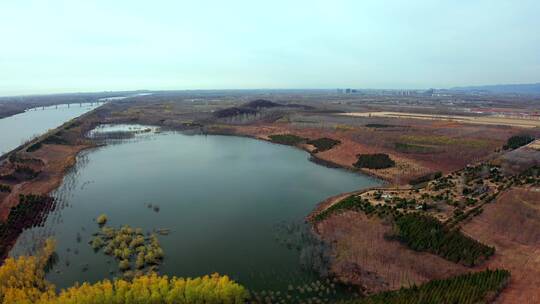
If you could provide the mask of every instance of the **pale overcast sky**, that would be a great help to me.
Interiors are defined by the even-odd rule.
[[[85,91],[150,89],[330,88],[343,87],[366,88],[423,88],[486,84],[540,82],[540,0],[457,0],[349,1],[287,0],[172,1],[52,0],[37,1],[19,0],[1,0],[0,8],[0,95]]]

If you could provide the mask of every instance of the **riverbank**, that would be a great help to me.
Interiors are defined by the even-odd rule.
[[[33,159],[38,159],[43,161],[43,165],[38,168],[40,172],[38,177],[34,179],[14,184],[7,184],[11,186],[11,192],[4,198],[0,207],[0,220],[5,221],[9,215],[10,209],[17,206],[20,194],[36,194],[47,195],[58,187],[61,183],[67,171],[75,164],[78,153],[86,149],[96,147],[90,144],[88,145],[65,146],[63,145],[44,145],[39,152],[33,155]],[[13,168],[9,166],[3,166],[0,170],[5,172],[5,170],[11,171]]]
[[[360,286],[365,292],[374,292],[389,289],[394,289],[409,283],[421,283],[461,272],[460,266],[455,266],[440,258],[427,253],[417,254],[396,242],[389,242],[383,238],[392,228],[387,223],[350,213],[346,213],[319,224],[315,227],[324,240],[331,244],[336,251],[336,262],[332,264],[332,272],[343,281]],[[37,179],[21,182],[21,187],[15,184],[10,195],[11,204],[5,205],[2,201],[2,208],[10,208],[16,203],[17,193],[48,193],[56,188],[61,182],[67,170],[75,164],[77,154],[85,149],[92,148],[96,144],[84,138],[86,131],[97,124],[126,122],[134,124],[144,122],[148,117],[138,112],[131,111],[126,115],[111,112],[109,107],[102,115],[90,114],[75,120],[75,124],[67,124],[50,132],[45,136],[17,151],[24,157],[39,159],[43,162],[43,166],[33,168],[40,171]],[[169,129],[181,131],[190,130],[202,130],[203,134],[240,136],[273,142],[268,135],[281,134],[292,134],[312,139],[327,137],[340,140],[340,144],[326,151],[316,152],[311,145],[295,145],[295,147],[307,152],[313,162],[324,166],[337,167],[364,174],[386,181],[388,186],[405,183],[406,179],[399,179],[401,173],[417,174],[426,170],[414,167],[416,163],[408,164],[408,160],[395,157],[398,165],[395,169],[371,170],[354,168],[352,164],[356,161],[358,153],[372,153],[380,151],[350,139],[349,135],[332,130],[292,129],[280,124],[261,126],[227,126],[223,128],[218,125],[208,124],[203,126],[179,120],[159,120],[153,124]],[[43,144],[37,151],[28,152],[24,150],[32,145],[64,131],[61,137],[66,138],[69,144]],[[325,209],[352,193],[356,194],[367,190],[360,190],[341,194],[326,199],[316,207],[314,212]]]
[[[392,184],[396,179],[391,175],[387,174],[388,170],[372,170],[364,168],[357,168],[352,165],[356,160],[356,157],[353,162],[347,157],[332,157],[331,151],[340,147],[341,143],[335,147],[325,151],[319,152],[310,144],[288,145],[307,152],[310,156],[310,161],[329,168],[338,168],[364,175],[380,180],[386,184]],[[283,130],[280,129],[268,128],[253,130],[253,128],[248,126],[237,126],[224,128],[218,125],[205,126],[205,134],[214,135],[222,135],[246,137],[269,142],[275,144],[280,144],[272,140],[269,136],[275,134],[284,134]],[[331,134],[324,134],[333,138],[338,137],[333,133]],[[312,137],[315,138],[321,137],[324,135],[319,135],[319,137]]]
[[[33,218],[20,218],[22,214],[16,214],[16,218],[10,217],[12,210],[16,210],[24,196],[40,196],[47,197],[53,191],[59,187],[69,169],[75,165],[77,156],[81,151],[95,147],[95,143],[85,139],[84,134],[95,125],[93,117],[97,110],[93,110],[63,124],[59,127],[45,133],[3,155],[0,161],[0,183],[4,189],[9,190],[0,192],[0,236],[1,240],[0,257],[6,257],[20,235],[24,230],[39,224],[54,205],[44,207],[28,214],[23,217],[31,216]],[[16,225],[2,226],[6,223],[17,223]]]
[[[20,194],[32,194],[47,195],[59,186],[67,170],[75,164],[76,157],[80,151],[97,146],[95,143],[85,138],[85,134],[97,124],[95,116],[98,107],[77,117],[19,146],[0,157],[0,183],[10,187],[11,191],[0,200],[0,220],[5,221],[9,215],[10,209],[17,206]],[[31,172],[30,176],[20,175],[17,171],[26,171]]]

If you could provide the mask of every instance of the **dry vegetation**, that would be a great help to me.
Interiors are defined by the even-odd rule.
[[[363,198],[378,204],[399,205],[394,196],[416,203],[400,207],[400,211],[423,212],[424,203],[432,205],[431,214],[444,221],[457,217],[456,210],[466,213],[485,203],[480,198],[474,203],[468,202],[462,188],[467,187],[485,196],[503,193],[493,204],[487,204],[483,213],[463,223],[463,231],[475,239],[496,248],[496,254],[484,265],[472,268],[478,270],[488,267],[509,269],[513,273],[510,287],[501,297],[501,303],[540,302],[539,286],[540,270],[539,250],[540,236],[540,191],[531,185],[504,193],[498,187],[502,185],[489,180],[476,183],[482,176],[466,180],[458,174],[448,175],[469,165],[489,161],[503,172],[514,174],[531,165],[540,163],[540,155],[534,144],[508,152],[500,151],[509,137],[523,133],[523,129],[513,124],[502,126],[476,119],[474,124],[458,119],[422,119],[401,115],[379,117],[375,115],[347,116],[339,114],[347,112],[402,111],[406,108],[412,112],[425,111],[427,115],[462,115],[454,108],[436,108],[442,101],[418,98],[431,106],[418,106],[417,101],[407,99],[407,107],[395,102],[396,98],[289,94],[263,95],[219,92],[205,95],[197,93],[166,93],[134,98],[109,104],[22,147],[10,158],[5,157],[0,165],[0,176],[13,175],[15,179],[0,179],[0,184],[9,187],[10,191],[0,191],[0,217],[5,220],[21,193],[47,194],[59,185],[66,169],[73,165],[78,152],[96,144],[84,138],[84,134],[98,124],[119,123],[133,123],[159,126],[163,128],[212,134],[229,134],[272,140],[272,135],[293,135],[304,140],[297,142],[284,142],[306,150],[317,160],[325,164],[356,170],[385,179],[394,185],[393,190],[375,190],[364,192]],[[463,273],[471,269],[426,252],[415,252],[400,243],[386,238],[393,228],[389,221],[357,212],[349,211],[331,216],[315,226],[323,238],[333,244],[335,258],[332,268],[333,273],[345,281],[360,285],[367,293],[397,288]],[[359,154],[387,153],[395,163],[394,167],[383,169],[354,168]],[[425,192],[415,192],[406,186],[411,180],[440,171],[448,185],[438,190],[435,183],[429,183]],[[328,199],[318,207],[317,212],[337,203],[349,194]],[[540,137],[540,128],[526,130],[536,138]],[[270,98],[275,104],[263,100],[248,105],[246,101]],[[478,106],[472,101],[464,101],[463,106]],[[17,172],[17,166],[25,166],[38,174],[25,169]],[[381,194],[389,194],[385,199],[374,199]],[[493,106],[491,101],[482,100],[483,104]]]
[[[322,222],[318,223],[316,227],[318,231],[325,240],[333,244],[335,257],[332,266],[332,271],[341,279],[347,282],[361,286],[363,290],[370,293],[392,289],[398,289],[404,286],[423,283],[433,279],[443,278],[458,274],[466,271],[466,267],[450,262],[431,254],[412,251],[398,242],[386,240],[385,236],[393,230],[391,225],[376,217],[367,217],[364,213],[346,212],[341,214],[333,216]]]
[[[509,287],[503,292],[497,303],[540,303],[540,252],[540,188],[536,187],[514,188],[504,194],[493,204],[486,206],[484,212],[463,227],[463,231],[482,242],[496,246],[496,255],[483,267],[490,268],[503,267],[511,271],[512,275]]]
[[[386,153],[397,163],[395,167],[375,170],[371,169],[363,169],[363,171],[372,174],[396,184],[405,184],[410,180],[434,171],[441,171],[446,173],[460,169],[469,164],[488,159],[496,154],[496,150],[500,148],[511,135],[519,133],[519,129],[502,127],[461,125],[453,123],[413,124],[407,121],[396,121],[392,123],[401,127],[380,128],[366,127],[367,124],[388,122],[367,118],[358,125],[359,121],[352,121],[348,118],[336,118],[331,115],[317,115],[316,119],[322,121],[317,124],[302,125],[294,122],[278,122],[270,124],[244,125],[240,126],[232,125],[221,127],[221,131],[235,134],[246,135],[264,139],[273,134],[292,134],[309,139],[324,137],[340,140],[340,144],[329,150],[317,153],[316,157],[352,170],[358,154]],[[210,132],[215,130],[210,128]]]
[[[485,116],[467,116],[451,115],[429,114],[412,113],[392,112],[364,112],[362,113],[345,113],[342,115],[366,117],[379,117],[402,118],[406,118],[430,120],[437,120],[450,121],[462,123],[473,124],[496,125],[501,125],[525,128],[531,128],[540,127],[540,119],[527,119],[516,117],[507,117]]]

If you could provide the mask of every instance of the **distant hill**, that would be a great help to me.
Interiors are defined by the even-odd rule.
[[[258,99],[249,102],[243,105],[243,107],[259,109],[257,108],[269,108],[283,106],[283,105],[267,100],[262,99]]]
[[[313,106],[291,103],[289,104],[283,104],[263,99],[258,99],[245,103],[241,106],[225,108],[214,112],[214,116],[218,118],[225,118],[232,117],[240,115],[249,114],[256,114],[263,110],[273,108],[300,108],[306,110],[311,110],[315,108]]]
[[[536,83],[532,84],[507,84],[495,85],[475,86],[457,87],[451,88],[451,90],[458,91],[476,92],[497,93],[504,93],[527,94],[540,94],[540,83]]]

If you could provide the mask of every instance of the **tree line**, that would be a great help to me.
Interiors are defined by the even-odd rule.
[[[54,252],[54,241],[47,240],[44,247],[37,256],[22,256],[18,258],[8,258],[0,268],[0,303],[5,304],[21,303],[50,304],[123,304],[135,303],[139,304],[152,303],[203,304],[236,304],[245,303],[249,296],[248,290],[226,277],[214,274],[196,278],[184,278],[161,276],[154,273],[137,277],[132,280],[115,279],[111,281],[105,280],[92,284],[84,282],[59,292],[55,291],[55,286],[46,280],[44,268]]]
[[[465,235],[461,231],[454,229],[449,229],[433,217],[416,213],[410,213],[401,216],[395,221],[397,233],[396,237],[410,248],[417,251],[426,251],[440,256],[450,261],[463,264],[467,266],[474,266],[479,264],[491,256],[495,253],[495,248],[483,244]]]
[[[480,304],[491,303],[505,287],[508,283],[510,278],[510,272],[503,270],[484,270],[486,271],[465,274],[447,279],[438,280],[434,280],[422,285],[405,288],[395,291],[389,291],[373,295],[363,299],[342,302],[342,304],[416,304],[420,303],[425,304]]]

